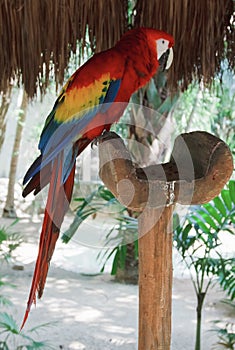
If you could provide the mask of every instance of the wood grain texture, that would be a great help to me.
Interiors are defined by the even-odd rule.
[[[138,350],[170,350],[171,336],[171,315],[172,293],[172,229],[171,225],[173,208],[171,206],[163,210],[150,207],[142,212],[139,218],[139,337]]]

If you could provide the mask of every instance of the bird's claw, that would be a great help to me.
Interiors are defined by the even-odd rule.
[[[97,147],[98,143],[104,143],[102,142],[107,141],[111,139],[118,138],[120,137],[116,134],[117,133],[111,131],[107,131],[105,130],[102,134],[96,137],[91,143],[92,150],[96,145]]]

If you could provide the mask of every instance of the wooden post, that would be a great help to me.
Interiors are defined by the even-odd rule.
[[[139,339],[138,350],[170,350],[171,338],[171,318],[172,284],[172,218],[173,206],[169,206],[164,209],[148,208],[143,211],[139,218]]]
[[[136,168],[132,162],[131,157],[122,139],[113,133],[107,133],[99,143],[100,176],[104,183],[120,202],[130,209],[140,212],[139,221],[139,350],[170,350],[171,334],[172,264],[172,218],[173,204],[179,203],[188,205],[206,203],[218,195],[231,176],[233,169],[233,158],[228,146],[220,139],[205,132],[194,132],[177,136],[169,163],[154,165],[144,168]]]

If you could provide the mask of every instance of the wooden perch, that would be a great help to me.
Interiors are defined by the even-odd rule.
[[[175,141],[170,161],[166,164],[154,165],[144,168],[138,168],[133,163],[130,155],[121,138],[113,133],[106,133],[99,144],[100,170],[100,176],[104,183],[120,202],[130,209],[141,212],[138,219],[139,229],[139,337],[138,350],[169,350],[171,342],[171,314],[172,292],[172,220],[173,206],[176,202],[183,204],[199,204],[208,202],[219,194],[233,172],[233,160],[229,149],[223,141],[216,137],[205,132],[193,132],[178,136]]]
[[[233,169],[233,159],[230,151],[227,145],[220,139],[206,132],[197,131],[178,136],[175,141],[171,157],[170,162],[163,164],[149,166],[145,168],[137,168],[132,161],[130,155],[121,138],[113,133],[108,133],[99,146],[100,166],[100,177],[104,183],[121,203],[130,209],[137,211],[142,211],[147,206],[156,208],[166,206],[177,202],[183,204],[200,204],[208,202],[220,193],[222,189],[231,176]]]

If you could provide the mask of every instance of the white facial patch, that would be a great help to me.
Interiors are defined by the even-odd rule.
[[[173,60],[173,50],[171,47],[170,50],[169,47],[169,41],[165,39],[162,38],[157,40],[156,41],[157,55],[158,61],[164,53],[165,53],[169,48],[169,50],[169,54],[166,65],[165,69],[168,69],[170,66]]]
[[[159,59],[162,55],[163,54],[168,50],[169,42],[168,40],[161,38],[163,39],[159,39],[156,41],[157,51],[157,58]]]

